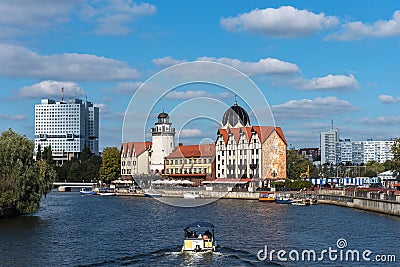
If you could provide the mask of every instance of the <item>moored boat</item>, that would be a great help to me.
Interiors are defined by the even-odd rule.
[[[311,203],[310,199],[306,198],[302,198],[304,199],[293,199],[291,204],[293,205],[300,206],[310,206],[311,204]]]
[[[259,193],[259,197],[258,200],[264,202],[274,202],[275,200],[275,193],[263,191]]]
[[[184,229],[185,234],[184,239],[184,244],[182,248],[182,252],[206,252],[211,251],[209,252],[215,251],[216,247],[215,235],[214,230],[214,224],[207,222],[196,222],[186,226]]]
[[[144,193],[144,196],[147,197],[154,197],[152,198],[156,197],[160,197],[163,195],[156,193]]]
[[[188,193],[184,193],[183,196],[185,198],[191,199],[195,199],[200,197],[198,193],[192,192],[186,192]]]
[[[91,191],[93,190],[89,188],[81,188],[80,193],[82,195],[96,195],[97,193],[95,191]]]
[[[275,202],[279,204],[290,204],[294,201],[290,198],[284,197],[279,197],[275,199]]]

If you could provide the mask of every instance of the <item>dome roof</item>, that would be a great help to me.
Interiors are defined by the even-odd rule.
[[[158,117],[159,118],[168,118],[169,116],[167,113],[163,112],[159,114]]]
[[[239,122],[242,126],[250,125],[250,121],[248,113],[241,107],[237,105],[236,101],[235,104],[228,109],[224,114],[222,121],[222,126],[227,126],[228,122],[231,127],[235,127]]]

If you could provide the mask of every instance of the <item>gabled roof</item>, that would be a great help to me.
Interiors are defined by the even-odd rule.
[[[174,158],[190,158],[207,157],[211,157],[215,155],[215,144],[213,143],[211,144],[201,144],[195,145],[179,146],[170,154],[165,158],[169,159]]]
[[[146,141],[148,142],[131,142],[123,143],[121,147],[121,154],[123,157],[127,157],[127,156],[131,157],[133,152],[134,151],[135,151],[135,155],[138,156],[144,152],[151,147],[152,143],[153,142]],[[128,153],[129,151],[129,155]]]
[[[259,139],[261,143],[264,143],[271,134],[272,134],[275,130],[286,145],[288,143],[287,142],[282,130],[280,127],[268,126],[252,126],[250,127],[228,128],[227,129],[221,128],[218,130],[217,134],[222,136],[224,140],[225,144],[227,144],[229,137],[230,134],[232,134],[236,143],[238,143],[240,138],[240,134],[242,133],[246,135],[247,141],[248,142],[250,142],[251,136],[254,131],[257,134]]]

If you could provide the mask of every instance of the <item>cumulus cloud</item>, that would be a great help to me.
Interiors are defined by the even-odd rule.
[[[250,76],[261,74],[280,74],[297,73],[301,71],[298,66],[292,63],[285,62],[274,58],[269,58],[261,59],[257,62],[247,62],[241,61],[237,59],[225,58],[201,57],[196,60],[217,62],[231,66],[237,69]]]
[[[112,87],[112,92],[119,94],[126,95],[133,95],[133,94],[142,84],[142,82],[138,82],[140,81],[136,82],[126,82],[118,83],[113,89]]]
[[[238,59],[226,58],[204,57],[200,57],[196,60],[203,61],[208,61],[222,63],[233,67],[249,76],[268,75],[271,80],[273,85],[288,85],[299,89],[308,90],[324,90],[329,89],[333,90],[354,89],[359,87],[359,84],[354,75],[334,75],[330,74],[326,76],[309,79],[306,79],[300,76],[301,70],[296,64],[279,60],[274,58],[265,58],[255,62],[242,61]],[[179,63],[186,62],[188,60],[178,60],[169,56],[164,58],[154,59],[153,63],[160,67],[165,67]]]
[[[244,13],[233,17],[225,18],[221,18],[220,23],[227,31],[248,31],[253,33],[271,37],[278,37],[289,38],[313,35],[322,30],[337,26],[339,22],[337,18],[333,16],[327,16],[323,13],[318,14],[305,10],[300,10],[290,6],[284,6],[277,8],[255,9],[248,13]]]
[[[95,33],[101,35],[121,35],[129,33],[132,29],[131,24],[137,17],[142,16],[153,15],[156,11],[156,6],[146,3],[137,4],[132,2],[131,0],[107,0],[103,1],[103,5],[92,5],[86,6],[86,10],[85,15],[89,15],[88,18],[89,18],[97,23]]]
[[[17,96],[23,98],[47,98],[45,97],[52,98],[61,99],[62,91],[61,93],[61,88],[64,88],[64,94],[65,98],[77,98],[86,94],[83,89],[79,87],[77,83],[71,82],[63,82],[47,80],[30,86],[26,86],[19,89]]]
[[[278,105],[272,105],[271,109],[275,117],[279,119],[286,118],[297,119],[320,118],[340,113],[356,110],[356,109],[352,104],[345,100],[341,100],[333,96],[329,96],[324,98],[319,97],[312,99],[291,100],[285,103]]]
[[[0,114],[0,119],[3,120],[9,120],[13,121],[18,120],[25,120],[28,118],[24,115],[12,115],[4,114]]]
[[[199,61],[207,61],[216,62],[228,65],[233,67],[237,69],[250,76],[261,74],[281,74],[296,73],[300,72],[299,67],[295,64],[279,60],[280,59],[270,58],[261,59],[257,62],[249,62],[241,61],[238,59],[226,58],[204,57],[200,57],[196,59]],[[153,63],[159,67],[166,67],[180,63],[187,62],[187,60],[182,60],[174,59],[169,56],[164,58],[154,59]]]
[[[38,0],[33,1],[27,0],[4,0],[0,2],[0,10],[2,10],[2,14],[0,18],[0,38],[19,36],[23,34],[40,32],[51,28],[58,24],[67,22],[69,19],[69,13],[73,10],[74,6],[81,2],[81,0],[60,1]]]
[[[104,35],[119,35],[129,33],[132,28],[132,23],[137,17],[155,14],[156,10],[156,6],[146,3],[135,4],[132,0],[76,0],[62,1],[40,0],[33,1],[25,0],[3,0],[0,4],[0,10],[2,10],[2,15],[0,19],[0,38],[12,37],[35,33],[42,33],[48,30],[54,29],[54,25],[64,24],[68,23],[72,13],[77,14],[81,23],[86,22],[92,24],[95,28],[94,33]]]
[[[398,126],[400,122],[400,116],[392,116],[386,117],[380,116],[382,117],[372,118],[365,118],[361,119],[361,122],[368,125],[388,126]]]
[[[139,74],[137,70],[128,66],[126,63],[113,59],[87,54],[66,53],[62,54],[44,55],[40,55],[34,52],[20,46],[0,44],[0,65],[8,67],[6,68],[0,68],[0,75],[15,78],[38,78],[46,80],[64,80],[87,81],[101,81],[124,80],[137,78]]]
[[[158,67],[160,68],[164,68],[181,63],[187,62],[187,60],[181,60],[175,59],[170,56],[166,56],[166,57],[159,58],[157,59],[153,59],[152,62],[154,64]]]
[[[345,23],[347,24],[342,25],[342,29],[340,31],[330,35],[325,39],[330,40],[349,41],[362,39],[370,37],[377,38],[383,38],[395,36],[400,36],[400,11],[395,11],[391,20],[380,20],[370,24],[364,23],[360,21]]]
[[[343,75],[328,75],[324,77],[314,78],[309,80],[305,79],[300,82],[300,87],[307,90],[314,90],[333,89],[337,89],[358,88],[359,84],[353,75],[350,74],[349,76]]]
[[[227,93],[213,94],[202,90],[189,90],[185,91],[172,91],[165,95],[166,98],[173,99],[190,99],[200,97],[209,97],[213,99],[223,99],[231,97],[232,96]]]
[[[109,114],[111,112],[111,108],[106,104],[102,103],[97,103],[95,104],[94,105],[94,106],[99,108],[99,112],[102,114]]]
[[[400,102],[400,97],[395,97],[388,95],[379,95],[378,98],[379,101],[386,104],[394,104]]]

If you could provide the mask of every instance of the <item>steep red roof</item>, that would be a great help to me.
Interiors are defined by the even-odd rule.
[[[231,128],[225,129],[221,128],[218,130],[218,134],[222,136],[226,145],[227,143],[229,138],[229,134],[232,134],[237,144],[239,142],[240,134],[240,133],[244,133],[246,136],[248,142],[250,142],[252,132],[255,132],[258,136],[260,140],[261,143],[264,143],[269,136],[276,130],[277,134],[281,137],[285,144],[287,144],[287,142],[282,130],[280,127],[268,126],[252,126],[250,127]]]
[[[215,144],[213,143],[211,144],[204,144],[194,145],[180,146],[175,149],[172,153],[167,156],[168,159],[173,158],[182,158],[182,157],[186,158],[211,157],[215,155]]]
[[[123,143],[121,147],[121,155],[124,157],[131,156],[133,151],[135,151],[136,156],[138,156],[147,150],[152,144],[153,143],[148,141],[146,142],[131,142]],[[129,150],[129,155],[128,153]]]

